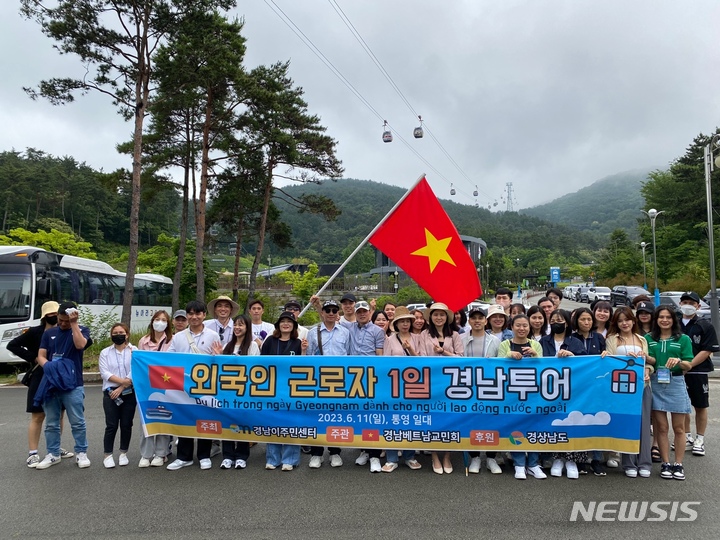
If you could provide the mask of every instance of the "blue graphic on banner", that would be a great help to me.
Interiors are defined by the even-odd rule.
[[[636,359],[618,356],[523,359],[439,357],[223,356],[134,351],[132,363],[133,379],[146,435],[169,434],[188,437],[372,448],[412,448],[452,450],[572,451],[593,449],[637,453],[639,446],[643,367]]]

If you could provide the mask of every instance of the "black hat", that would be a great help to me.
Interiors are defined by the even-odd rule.
[[[301,305],[298,301],[293,299],[294,300],[290,300],[285,303],[284,308],[286,310],[291,307],[295,307],[299,310],[303,308],[302,307]]]
[[[294,328],[298,328],[298,324],[293,314],[290,312],[285,311],[281,313],[277,321],[276,321],[274,325],[277,330],[279,330],[279,326],[280,322],[284,319],[288,319],[293,322]]]
[[[468,318],[470,318],[475,314],[480,314],[484,317],[487,317],[487,311],[479,307],[473,307],[468,313]]]
[[[334,300],[328,300],[324,302],[322,308],[324,310],[329,307],[334,307],[339,309],[339,307],[338,303]]]
[[[639,302],[636,307],[636,313],[643,312],[653,314],[655,310],[655,306],[652,302],[642,301],[644,302]]]
[[[698,294],[692,291],[688,291],[688,292],[683,293],[680,299],[681,302],[685,300],[690,300],[696,303],[700,304],[700,298]]]
[[[351,293],[345,293],[341,298],[340,302],[347,301],[356,302],[356,297]]]

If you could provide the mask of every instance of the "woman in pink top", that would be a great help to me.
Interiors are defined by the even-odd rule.
[[[167,351],[173,337],[170,325],[170,316],[166,311],[160,310],[153,315],[149,324],[147,334],[141,338],[138,344],[138,349],[148,351]],[[144,436],[140,443],[141,457],[138,467],[142,468],[163,466],[170,451],[172,436],[168,435]]]
[[[445,304],[436,302],[424,311],[424,317],[429,325],[428,329],[423,331],[421,335],[422,344],[421,348],[426,356],[464,356],[464,347],[460,336],[457,332],[452,330],[451,324],[454,320],[454,314]],[[453,470],[450,457],[450,452],[443,452],[443,459],[441,464],[438,452],[431,452],[433,471],[437,474],[450,474]]]

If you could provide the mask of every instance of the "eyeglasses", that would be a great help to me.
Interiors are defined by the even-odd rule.
[[[286,307],[285,309],[286,311],[295,312],[299,312],[300,310],[299,308],[295,307]]]
[[[332,308],[334,309],[325,309],[323,310],[325,313],[336,314],[340,311],[336,308]]]

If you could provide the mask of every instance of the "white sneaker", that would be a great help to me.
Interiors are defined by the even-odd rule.
[[[493,458],[487,458],[486,463],[486,468],[493,474],[501,474],[502,470],[495,459]]]
[[[220,469],[225,469],[223,470],[232,469],[233,467],[233,460],[229,459],[223,459],[223,460],[220,465]]]
[[[212,461],[208,458],[204,458],[199,460],[200,468],[202,470],[207,470],[212,468]]]
[[[516,479],[525,480],[526,478],[526,474],[525,467],[517,466],[515,466],[515,477]]]
[[[115,463],[114,459],[112,455],[108,455],[110,456],[106,456],[103,460],[103,464],[106,469],[114,468],[115,467]]]
[[[651,475],[651,471],[648,469],[639,469],[638,473],[641,478],[649,478]]]
[[[155,456],[150,463],[151,468],[152,467],[159,467],[163,466],[165,461],[164,457],[159,456]]]
[[[331,467],[340,467],[343,465],[343,461],[340,455],[338,454],[333,454],[331,455],[330,456],[330,461]]]
[[[276,466],[271,464],[272,463],[266,463],[265,469],[268,470],[275,470],[276,468]]]
[[[355,461],[355,464],[359,466],[363,466],[367,464],[369,459],[369,454],[365,451],[361,451],[360,455],[359,455]]]
[[[625,469],[625,475],[630,478],[636,478],[638,475],[638,470],[633,468],[632,468]]]
[[[120,453],[118,462],[119,466],[127,466],[129,463],[129,461],[126,453]]]
[[[43,460],[38,463],[35,468],[39,470],[46,469],[53,465],[60,463],[62,457],[53,455],[48,453]]]
[[[234,465],[235,469],[245,469],[247,465],[246,461],[242,459],[236,459]]]
[[[294,469],[293,465],[289,464],[282,464],[281,470],[284,471],[291,471]]]
[[[527,473],[528,473],[532,476],[537,479],[546,479],[547,475],[543,472],[541,467],[539,465],[535,465],[537,466],[527,468]]]
[[[192,460],[188,461],[185,461],[180,459],[176,459],[167,466],[167,470],[178,470],[185,467],[191,466],[194,462]]]
[[[36,453],[28,456],[26,463],[29,468],[36,468],[37,466],[40,462],[41,461],[38,454]]]
[[[573,461],[567,461],[565,465],[566,467],[566,472],[567,478],[572,479],[576,479],[580,476],[579,475],[578,469],[576,463]]]
[[[480,473],[481,467],[481,459],[478,455],[478,457],[475,457],[471,458],[468,469],[469,473],[477,474]]]
[[[370,458],[370,472],[372,473],[381,472],[382,468],[382,466],[379,458]]]
[[[151,460],[147,458],[141,458],[138,465],[139,468],[146,468],[151,466]]]
[[[84,452],[78,452],[76,456],[76,462],[79,468],[86,468],[90,467],[91,463],[87,456],[88,455]]]
[[[564,464],[562,459],[555,459],[552,465],[550,474],[554,477],[561,477]]]
[[[618,468],[620,464],[620,458],[618,453],[610,453],[607,460],[606,464],[608,468]]]
[[[316,469],[321,467],[323,460],[322,456],[312,456],[309,463],[309,468],[313,468]]]

